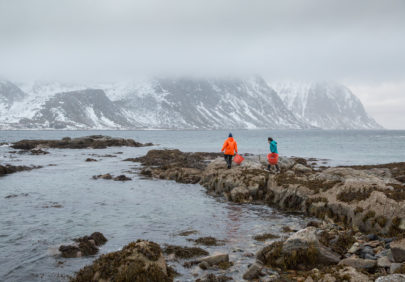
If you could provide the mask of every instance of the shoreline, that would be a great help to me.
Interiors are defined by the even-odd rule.
[[[357,279],[374,279],[390,273],[405,273],[405,259],[392,257],[391,243],[398,244],[405,249],[405,241],[401,240],[405,235],[405,163],[396,163],[361,166],[329,167],[314,167],[308,164],[307,160],[300,158],[293,159],[280,157],[281,174],[274,174],[264,171],[266,163],[263,158],[253,155],[245,156],[245,162],[228,170],[223,159],[214,153],[184,153],[178,150],[150,150],[146,156],[127,160],[143,164],[140,173],[144,176],[159,179],[173,180],[180,183],[201,184],[210,195],[223,197],[228,201],[239,203],[248,203],[269,205],[287,212],[293,212],[319,219],[323,222],[299,231],[283,242],[266,247],[272,252],[286,242],[297,240],[303,245],[297,249],[302,252],[299,258],[294,257],[294,263],[286,266],[285,262],[280,264],[280,260],[291,259],[291,250],[277,256],[263,255],[264,250],[258,250],[257,263],[249,268],[248,272],[257,272],[250,278],[259,279],[265,266],[282,271],[278,274],[282,276],[283,270],[279,265],[285,265],[284,271],[303,271],[302,275],[313,278],[305,266],[305,261],[310,259],[305,252],[314,246],[317,254],[325,248],[330,250],[336,247],[319,237],[318,233],[328,233],[338,241],[346,240],[350,243],[343,246],[340,255],[335,254],[335,259],[325,268],[321,261],[313,261],[311,268],[321,269],[321,275],[314,281],[325,281],[324,276],[330,276],[334,279],[339,279],[348,273]],[[369,243],[375,247],[369,256],[362,255],[360,250],[369,249]],[[302,238],[294,239],[295,234],[304,234]],[[350,232],[350,236],[342,235]],[[348,252],[356,248],[356,252]],[[287,275],[288,279],[294,278]]]
[[[399,240],[405,237],[405,163],[332,167],[325,167],[315,163],[324,160],[280,157],[281,174],[275,174],[265,171],[266,161],[265,156],[246,154],[244,163],[229,170],[225,166],[225,162],[220,153],[192,152],[185,153],[178,150],[152,150],[142,157],[126,159],[123,161],[141,163],[142,167],[129,169],[149,178],[172,180],[180,183],[199,184],[204,187],[208,194],[235,203],[248,203],[271,206],[285,212],[299,213],[305,217],[317,217],[320,221],[310,222],[306,228],[299,230],[288,237],[257,250],[256,262],[250,266],[244,277],[248,280],[263,281],[345,281],[344,277],[356,277],[363,280],[345,279],[349,281],[370,281],[390,273],[405,273],[405,241]],[[98,136],[96,140],[119,146],[126,144],[133,146],[142,146],[150,144],[138,144],[122,139],[104,139]],[[41,140],[46,142],[27,143],[22,146],[32,150],[45,149],[47,141],[53,147],[56,141]],[[189,262],[203,269],[210,269],[219,265],[204,263],[203,257]],[[72,143],[72,149],[90,144],[82,138]],[[199,281],[226,281],[208,275]],[[274,234],[252,234],[275,239]],[[230,265],[229,257],[220,263]],[[96,143],[96,148],[103,148],[105,144]],[[169,280],[175,277],[165,270]],[[327,263],[314,257],[326,258]],[[128,249],[139,251],[131,245]],[[60,145],[68,149],[66,142]],[[161,255],[164,261],[170,257]],[[210,254],[211,259],[219,254]],[[222,260],[228,254],[222,254]],[[150,243],[139,243],[143,246]]]

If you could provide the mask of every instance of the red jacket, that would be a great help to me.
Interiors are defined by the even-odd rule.
[[[233,137],[229,137],[224,143],[224,144],[221,151],[223,152],[225,149],[225,154],[228,155],[234,155],[236,151],[236,154],[238,150],[237,148],[237,144]]]

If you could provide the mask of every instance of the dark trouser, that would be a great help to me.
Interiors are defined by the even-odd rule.
[[[228,168],[231,168],[233,155],[226,155],[225,153],[224,157],[227,164]]]
[[[275,164],[275,166],[278,172],[279,171],[280,171],[278,164]],[[268,165],[268,170],[272,169],[271,168],[271,166],[269,163]]]

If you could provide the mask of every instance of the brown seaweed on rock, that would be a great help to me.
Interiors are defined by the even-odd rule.
[[[132,139],[117,138],[113,138],[108,136],[95,135],[85,137],[75,138],[66,137],[60,140],[22,140],[14,143],[10,146],[15,149],[30,150],[34,149],[38,147],[47,148],[76,149],[92,148],[95,149],[103,149],[108,147],[119,146],[140,147],[147,146],[151,146],[151,143],[144,144],[137,142]]]
[[[101,257],[94,261],[92,265],[83,267],[70,282],[104,281],[128,282],[132,281],[149,282],[166,282],[173,281],[174,272],[167,266],[159,245],[153,242],[138,240],[137,242],[133,242],[124,247],[121,251],[114,252],[103,255]]]

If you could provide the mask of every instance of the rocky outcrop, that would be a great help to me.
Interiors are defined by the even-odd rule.
[[[16,166],[10,165],[6,164],[8,165],[0,165],[0,177],[5,175],[15,173],[15,172],[28,171],[34,169],[41,168],[41,166]]]
[[[103,234],[99,232],[95,232],[89,236],[86,236],[79,238],[74,239],[75,244],[69,245],[62,245],[58,248],[61,253],[61,256],[67,258],[75,258],[83,256],[88,256],[97,254],[99,250],[98,246],[104,245],[107,241]]]
[[[117,181],[129,181],[133,180],[131,178],[126,176],[127,175],[123,175],[115,176],[115,177],[108,173],[106,174],[99,175],[95,175],[91,178],[96,179],[112,180]]]
[[[185,153],[178,150],[151,150],[143,157],[126,159],[125,161],[140,162],[144,167],[141,171],[142,175],[155,178],[173,180],[183,183],[198,183],[201,179],[201,175],[204,169],[206,168],[210,161],[222,155],[218,153]]]
[[[167,265],[159,245],[153,242],[138,240],[137,242],[133,242],[124,247],[121,251],[106,254],[94,261],[92,265],[83,268],[70,280],[73,282],[101,281],[143,281],[158,282],[173,281],[173,272]]]
[[[267,166],[266,156],[258,156],[246,155],[244,163],[231,169],[227,169],[221,154],[213,153],[185,153],[178,150],[150,150],[146,156],[139,158],[126,160],[140,162],[143,166],[141,172],[144,176],[172,180],[183,183],[198,183],[204,186],[210,194],[222,196],[231,201],[239,203],[250,202],[274,205],[286,211],[297,212],[343,224],[358,231],[392,235],[405,235],[405,186],[397,179],[400,175],[405,174],[405,163],[400,163],[372,166],[342,167],[322,168],[309,166],[305,159],[280,157],[279,164],[281,168],[281,174],[274,174],[264,170]]]
[[[85,137],[75,138],[66,137],[61,140],[22,140],[14,143],[10,146],[16,149],[29,150],[41,148],[51,148],[74,149],[81,149],[88,148],[99,149],[103,149],[108,147],[123,146],[135,147],[152,146],[152,144],[150,143],[143,144],[135,141],[133,139],[115,138],[99,135],[94,135]]]

